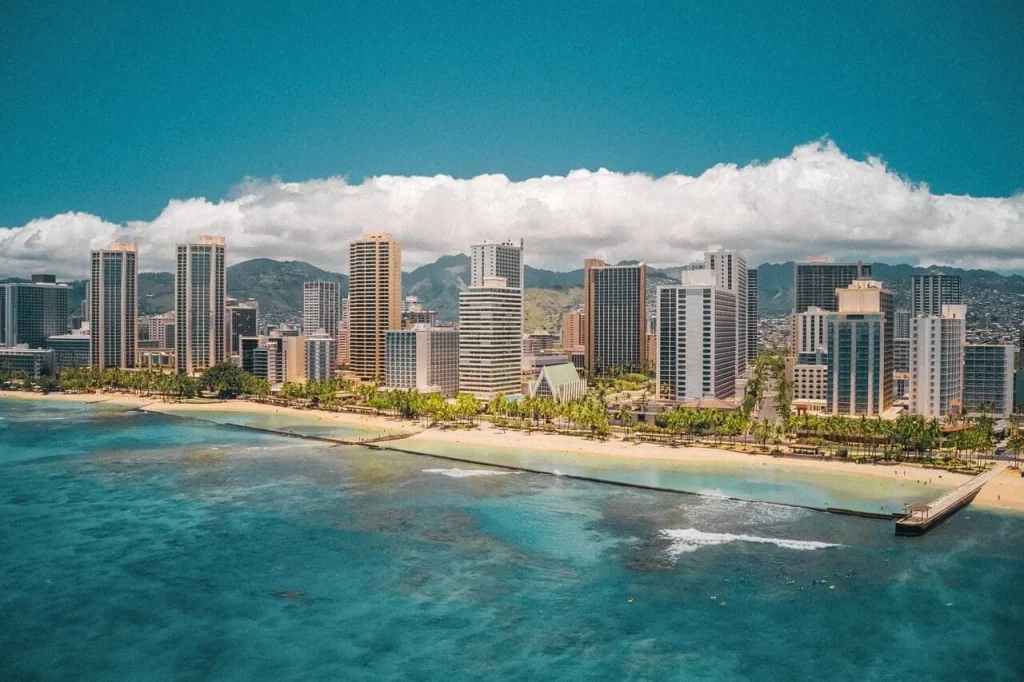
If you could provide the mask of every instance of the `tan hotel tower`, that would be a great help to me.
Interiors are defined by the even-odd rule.
[[[387,234],[369,234],[350,243],[349,252],[349,283],[348,316],[349,367],[360,379],[384,381],[386,331],[401,329],[401,243]]]

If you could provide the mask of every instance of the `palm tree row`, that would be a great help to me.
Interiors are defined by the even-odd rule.
[[[560,420],[562,429],[582,431],[590,435],[604,437],[610,433],[610,422],[607,409],[600,395],[592,394],[564,403],[557,403],[553,398],[546,396],[525,397],[514,401],[499,393],[488,404],[487,412],[494,420],[496,424],[524,426],[531,422],[535,427],[541,424],[552,424]]]
[[[179,399],[193,397],[198,394],[201,386],[200,380],[176,373],[166,373],[151,369],[129,371],[117,368],[77,367],[61,369],[56,381],[57,388],[64,391],[83,392],[110,390],[130,392],[140,395],[157,395]]]

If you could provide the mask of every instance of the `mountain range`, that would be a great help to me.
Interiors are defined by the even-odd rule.
[[[303,282],[316,280],[337,281],[347,293],[348,276],[327,271],[302,261],[280,261],[260,257],[228,267],[228,294],[239,299],[257,298],[263,315],[274,321],[296,319],[301,315]],[[582,306],[583,269],[560,272],[526,266],[526,330],[558,330],[562,313]],[[470,258],[464,254],[443,256],[434,262],[402,274],[403,296],[417,296],[427,309],[436,310],[440,321],[456,321],[458,314],[458,293],[467,287],[470,279]],[[995,321],[1017,323],[1024,314],[1024,277],[1017,275],[1004,276],[991,271],[941,268],[944,273],[961,276],[964,296],[969,306],[969,318],[977,320],[985,312]],[[779,317],[791,311],[793,298],[793,262],[761,264],[758,268],[759,290],[759,312],[761,317]],[[174,278],[170,272],[139,274],[140,314],[146,315],[166,312],[173,307]],[[936,270],[903,264],[873,263],[873,276],[895,292],[897,307],[908,307],[910,276]],[[654,287],[678,281],[681,271],[693,266],[678,266],[664,269],[650,268],[648,272],[649,312],[653,315]],[[71,282],[69,303],[73,308],[85,298],[85,280]],[[11,278],[1,281],[21,281]]]

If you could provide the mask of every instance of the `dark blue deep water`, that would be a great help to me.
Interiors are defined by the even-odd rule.
[[[19,400],[0,402],[0,680],[365,680],[558,679],[585,680],[1024,680],[1024,517],[968,509],[924,539],[896,539],[891,524],[755,503],[642,491],[534,474],[464,475],[477,467],[412,455],[329,446],[113,407]]]

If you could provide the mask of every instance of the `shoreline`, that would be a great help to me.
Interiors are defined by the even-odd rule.
[[[646,462],[707,465],[719,464],[764,469],[788,476],[817,472],[838,476],[871,476],[889,479],[900,477],[941,478],[943,487],[953,488],[969,480],[970,476],[934,469],[927,469],[911,463],[867,464],[839,461],[826,461],[746,453],[700,446],[673,447],[649,443],[629,443],[616,439],[601,441],[535,431],[531,433],[497,427],[483,420],[473,429],[442,430],[419,427],[414,423],[389,417],[341,412],[328,412],[237,400],[212,400],[204,402],[165,402],[158,398],[119,394],[42,394],[0,390],[0,398],[35,400],[54,400],[92,404],[108,403],[160,414],[200,419],[203,412],[229,412],[293,416],[320,423],[383,431],[394,437],[391,443],[375,447],[490,466],[495,465],[452,454],[416,451],[416,444],[535,451],[606,458],[636,464]],[[979,507],[1024,512],[1024,480],[1018,471],[1008,470],[985,486],[974,501]],[[259,426],[235,425],[260,431]],[[354,445],[373,446],[355,441],[345,441]],[[346,440],[327,436],[324,440]],[[615,482],[594,478],[600,482]]]

